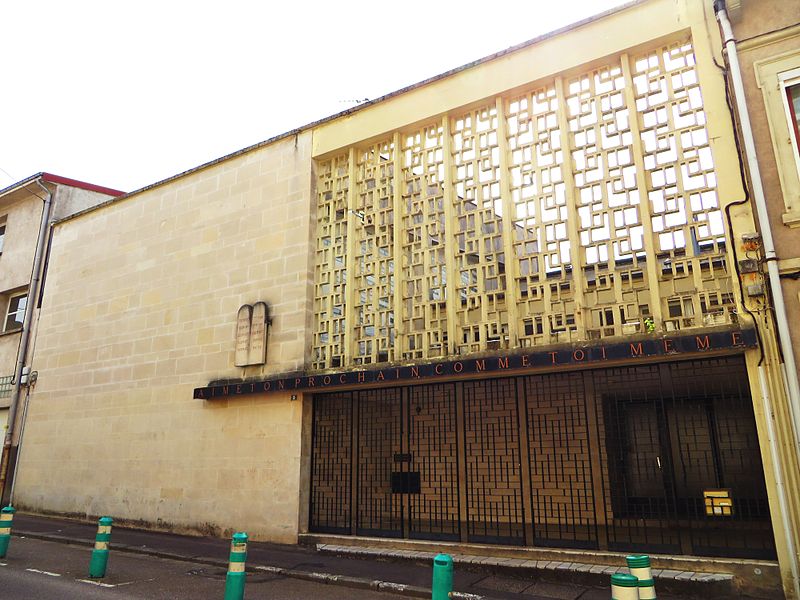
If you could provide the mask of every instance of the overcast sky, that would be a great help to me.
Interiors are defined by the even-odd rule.
[[[306,2],[141,0],[65,1],[7,0],[0,8],[0,83],[0,189],[41,170],[129,192],[238,149],[354,106],[356,101],[379,96],[621,4],[625,0],[439,0]]]

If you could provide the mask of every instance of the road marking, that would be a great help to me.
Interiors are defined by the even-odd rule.
[[[7,566],[7,563],[0,563],[0,566]]]
[[[57,573],[30,568],[27,568],[26,571],[42,574],[49,575],[47,576],[57,577],[61,576],[61,575]]]
[[[84,579],[77,579],[76,581],[90,584],[102,587],[112,588],[117,586],[114,584],[110,584],[97,581],[90,580]]]

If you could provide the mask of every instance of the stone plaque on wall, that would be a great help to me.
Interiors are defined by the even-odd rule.
[[[251,321],[249,341],[248,365],[264,364],[266,357],[266,340],[267,318],[267,305],[263,302],[257,302],[253,307]]]
[[[237,314],[235,344],[235,358],[234,362],[235,366],[248,366],[251,327],[252,315],[252,307],[249,305],[244,305],[239,310]]]
[[[258,302],[253,305],[243,305],[237,312],[234,365],[240,367],[265,364],[266,358],[266,346],[269,320],[269,310],[267,304],[263,302]]]

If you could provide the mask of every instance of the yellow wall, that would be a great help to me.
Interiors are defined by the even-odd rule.
[[[57,225],[34,362],[40,376],[31,399],[15,503],[29,509],[89,515],[106,514],[179,530],[220,532],[245,527],[253,536],[291,543],[297,536],[302,403],[281,395],[212,403],[192,399],[192,389],[215,379],[277,373],[301,368],[305,358],[310,218],[310,135],[300,134]],[[235,319],[239,306],[261,300],[270,304],[274,318],[268,341],[267,367],[234,368],[233,364]]]

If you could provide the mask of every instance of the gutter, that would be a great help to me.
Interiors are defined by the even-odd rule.
[[[17,414],[20,400],[21,382],[26,361],[31,334],[31,326],[42,276],[41,269],[42,259],[47,239],[52,205],[52,194],[48,188],[41,183],[42,176],[32,181],[45,191],[44,203],[38,236],[30,284],[28,289],[27,302],[14,376],[14,381],[10,403],[7,425],[2,451],[2,458],[0,462],[0,489],[5,495],[10,455]],[[9,506],[12,499],[9,494]]]

